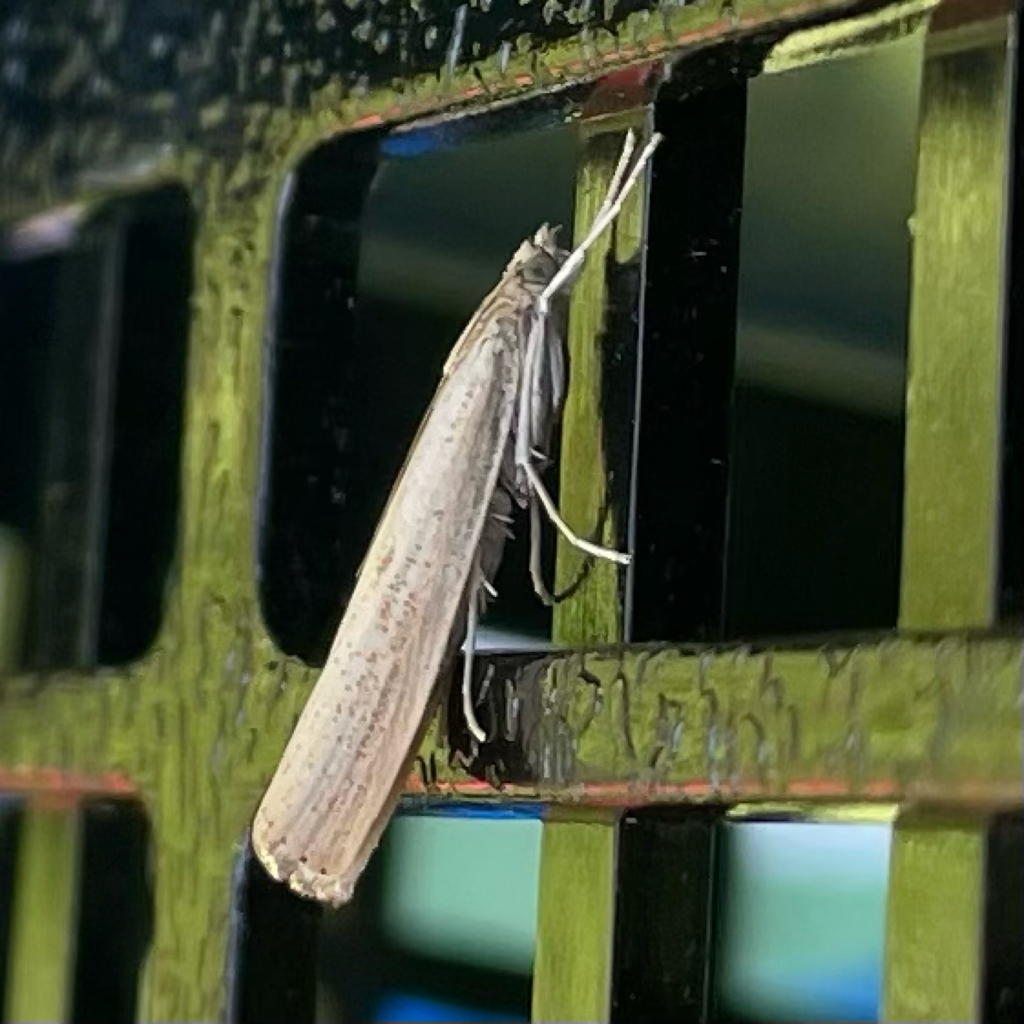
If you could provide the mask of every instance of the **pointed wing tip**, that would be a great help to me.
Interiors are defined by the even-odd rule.
[[[275,857],[270,851],[268,842],[261,838],[257,838],[255,826],[252,838],[252,847],[257,859],[272,879],[285,885],[298,896],[334,907],[339,907],[351,900],[354,890],[354,884],[343,876],[313,870],[303,859],[283,858]]]
[[[314,872],[304,864],[300,864],[289,877],[287,883],[292,891],[303,897],[337,908],[349,902],[354,894],[354,885],[338,875],[331,875]]]

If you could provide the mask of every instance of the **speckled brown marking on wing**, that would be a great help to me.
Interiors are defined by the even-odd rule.
[[[378,841],[400,793],[410,759],[429,720],[438,672],[454,643],[471,588],[468,581],[496,494],[508,505],[497,484],[508,475],[516,402],[540,251],[526,242],[465,330],[445,366],[445,376],[424,419],[371,544],[327,662],[294,731],[255,818],[252,835],[254,850],[270,874],[301,894],[335,904],[346,901]],[[488,540],[488,562],[500,558],[500,550]],[[525,259],[533,275],[526,284],[519,272]]]

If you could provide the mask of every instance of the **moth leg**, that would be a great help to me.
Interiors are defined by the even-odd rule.
[[[534,591],[543,604],[550,607],[558,603],[558,599],[547,588],[542,577],[541,554],[541,526],[538,502],[536,496],[531,492],[529,499],[530,527],[530,547],[529,570]]]
[[[540,506],[536,497],[532,492],[529,496],[529,508],[531,519],[531,548],[529,568],[535,594],[545,606],[552,607],[561,603],[575,594],[587,577],[593,565],[594,556],[590,555],[584,558],[574,579],[563,590],[555,592],[549,590],[542,579],[541,552],[541,539]],[[598,533],[606,520],[607,509],[599,517]]]
[[[490,520],[497,526],[491,527],[507,540],[513,540],[515,535],[511,527],[514,521],[511,516],[498,513],[490,512]],[[484,579],[483,586],[492,599],[498,596],[495,588],[490,582]]]
[[[523,467],[529,462],[532,437],[530,426],[533,422],[531,414],[531,401],[536,401],[533,383],[537,369],[537,365],[543,357],[549,301],[541,295],[536,302],[536,313],[530,326],[530,331],[523,364],[523,375],[520,383],[518,398],[518,416],[519,428],[515,441],[514,460],[517,467]]]
[[[495,669],[492,663],[488,668],[481,686],[480,693],[475,703],[478,707],[486,698],[488,694],[495,675]]]
[[[486,735],[476,716],[472,698],[472,671],[479,619],[479,597],[478,590],[479,568],[475,567],[474,578],[471,586],[468,612],[462,683],[462,706],[467,727],[474,738],[481,743],[486,742]]]
[[[534,447],[529,450],[531,455],[543,471],[550,463],[550,459],[545,453]]]
[[[625,565],[629,564],[631,560],[629,555],[590,542],[578,536],[568,525],[560,515],[537,470],[532,463],[528,462],[522,467],[529,481],[532,492],[539,500],[551,522],[571,545],[593,556]]]

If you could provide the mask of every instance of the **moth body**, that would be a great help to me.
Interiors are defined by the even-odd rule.
[[[591,556],[627,563],[629,557],[578,537],[561,518],[539,476],[566,390],[564,339],[569,290],[593,241],[612,223],[660,138],[655,135],[630,168],[635,138],[629,133],[605,200],[584,240],[571,253],[558,247],[555,231],[544,225],[517,249],[496,286],[477,310],[451,352],[438,387],[387,502],[328,657],[255,816],[251,834],[254,851],[269,873],[302,895],[336,905],[348,900],[391,815],[438,700],[440,685],[464,634],[467,652],[461,689],[467,727],[479,743],[487,739],[474,714],[470,693],[471,661],[477,621],[502,555],[514,506],[529,507],[531,519],[531,575],[537,594],[550,604],[553,600],[540,579],[539,517],[541,508],[568,542]]]
[[[497,286],[484,301],[457,342],[376,531],[325,666],[300,717],[256,815],[252,831],[253,849],[270,874],[302,895],[335,904],[347,901],[390,816],[437,701],[437,682],[458,649],[470,600],[484,601],[486,592],[472,576],[475,567],[489,581],[500,563],[513,505],[526,505],[527,483],[513,461],[519,414],[517,402],[528,342],[538,328],[536,299],[566,258],[546,224],[516,251]],[[554,306],[539,326],[544,333],[537,403],[531,419],[532,443],[548,441],[564,398],[563,301]]]

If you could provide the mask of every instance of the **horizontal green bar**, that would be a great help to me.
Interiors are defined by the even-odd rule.
[[[421,761],[433,770],[411,782],[411,790],[449,796],[494,798],[494,777],[504,782],[501,798],[628,806],[671,801],[861,800],[937,799],[944,802],[1019,805],[1022,785],[1021,642],[1014,640],[953,637],[936,640],[885,639],[875,642],[800,650],[702,649],[660,646],[552,654],[526,662],[521,655],[486,659],[491,681],[493,735],[501,736],[491,753],[485,745],[470,769],[478,778],[450,765],[448,753],[428,746]],[[503,778],[496,761],[511,766]],[[475,770],[489,760],[487,772]]]

